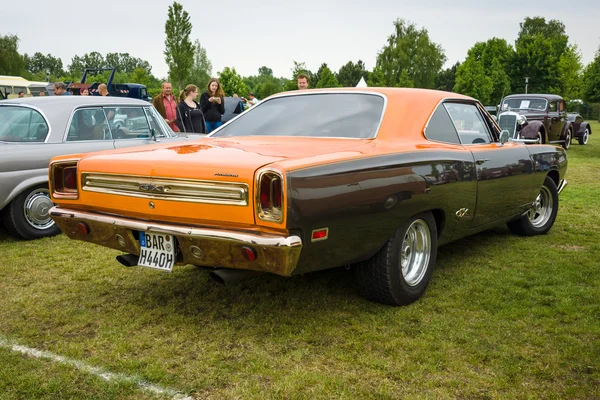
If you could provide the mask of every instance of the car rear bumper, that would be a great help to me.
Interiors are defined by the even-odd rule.
[[[211,228],[201,228],[143,221],[84,211],[53,207],[50,211],[50,216],[67,236],[72,239],[86,241],[132,254],[140,255],[140,246],[137,237],[137,232],[152,232],[173,235],[178,241],[177,265],[191,264],[201,266],[218,267],[261,271],[289,277],[296,267],[302,248],[302,242],[299,236],[287,236]],[[245,245],[255,250],[256,260],[250,261],[244,256],[242,249]]]

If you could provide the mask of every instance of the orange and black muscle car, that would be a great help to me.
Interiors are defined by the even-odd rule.
[[[288,276],[345,265],[353,265],[361,293],[371,300],[397,305],[413,302],[424,294],[435,264],[438,246],[501,224],[507,224],[512,231],[523,236],[548,233],[557,216],[559,191],[564,187],[567,159],[563,149],[549,145],[529,145],[509,140],[477,100],[453,93],[417,89],[353,88],[330,90],[312,90],[274,95],[221,127],[206,138],[183,144],[168,144],[54,158],[50,165],[51,196],[56,205],[49,213],[68,237],[122,250],[119,262],[170,271],[177,264],[220,268],[212,273],[223,281],[263,272]]]

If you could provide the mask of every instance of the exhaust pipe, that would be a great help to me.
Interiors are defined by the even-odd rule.
[[[124,255],[120,255],[116,256],[116,260],[123,265],[127,267],[131,267],[139,265],[138,264],[139,256],[138,256],[131,254],[122,254]]]
[[[218,269],[214,271],[209,274],[212,279],[220,284],[224,284],[236,282],[248,279],[259,276],[265,273],[261,271],[232,269],[222,268],[224,269]]]

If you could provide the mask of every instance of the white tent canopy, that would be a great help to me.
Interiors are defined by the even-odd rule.
[[[355,86],[361,88],[368,87],[368,86],[363,77],[361,77],[361,78],[357,85]]]

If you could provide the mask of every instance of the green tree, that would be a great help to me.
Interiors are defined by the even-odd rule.
[[[567,51],[560,56],[558,67],[559,83],[557,87],[551,87],[550,92],[559,94],[567,100],[577,99],[581,99],[583,80],[582,82],[583,68],[581,60],[581,55],[576,45],[568,46]]]
[[[341,87],[332,71],[325,65],[322,69],[319,70],[319,79],[316,86],[318,88],[330,88]]]
[[[183,9],[182,5],[175,1],[168,9],[168,17],[165,26],[165,34],[166,34],[164,55],[166,63],[169,67],[169,75],[176,87],[181,89],[185,84],[185,79],[189,77],[194,63],[194,46],[190,40],[192,26],[188,12]]]
[[[387,45],[378,53],[376,65],[383,75],[386,86],[408,86],[426,88],[435,88],[435,79],[446,59],[444,52],[440,45],[431,42],[426,29],[418,30],[414,24],[399,19],[394,22],[395,32],[387,38]]]
[[[86,68],[103,68],[107,66],[106,59],[100,52],[93,52],[87,53],[82,56],[75,55],[72,59],[71,63],[68,67],[68,72],[72,75],[79,75],[81,78],[81,75]]]
[[[582,89],[584,100],[591,103],[600,103],[600,45],[594,59],[585,69],[583,76],[583,80]]]
[[[244,95],[248,92],[248,88],[244,82],[242,78],[237,72],[235,68],[225,67],[219,74],[219,82],[224,91],[227,96],[232,96],[235,92],[239,95]]]
[[[350,61],[341,67],[336,75],[336,77],[340,85],[344,87],[354,87],[357,85],[361,78],[367,79],[369,74],[362,60],[358,60],[357,64],[351,61]]]
[[[528,91],[540,93],[549,92],[551,88],[560,88],[559,62],[562,54],[568,51],[568,43],[569,39],[565,32],[565,27],[563,23],[557,20],[546,21],[544,17],[537,17],[531,18],[527,17],[520,25],[520,31],[515,44],[515,54],[511,76],[512,80],[511,84],[513,91],[525,91],[525,77],[529,78]]]
[[[200,89],[201,92],[206,88],[211,77],[212,71],[212,64],[207,55],[206,49],[202,47],[199,40],[194,41],[194,62],[187,82],[197,85]]]
[[[482,62],[471,57],[469,57],[457,68],[456,77],[456,82],[453,91],[473,97],[488,105],[493,91],[493,82],[491,77],[487,76]]]
[[[34,75],[38,76],[42,76],[45,81],[46,73],[47,71],[51,75],[56,76],[60,76],[64,75],[62,59],[54,57],[50,54],[45,55],[40,52],[37,52],[32,56],[25,55],[26,66],[25,67],[27,71]]]
[[[263,66],[258,69],[259,76],[273,77],[273,73],[272,69],[265,66]]]
[[[19,38],[15,35],[8,35],[4,36],[0,36],[0,75],[20,76],[25,68],[25,58],[18,51],[18,44]]]
[[[436,77],[435,86],[436,89],[445,91],[452,92],[455,84],[455,79],[456,71],[461,62],[458,62],[451,67],[441,71]]]
[[[130,56],[129,53],[108,53],[105,58],[107,67],[114,67],[120,72],[129,73],[133,73],[136,69],[141,68],[147,71],[148,74],[150,74],[152,69],[150,65],[147,61],[137,58]]]
[[[369,76],[367,80],[367,85],[370,87],[385,87],[386,85],[386,80],[381,68],[376,66],[370,74],[369,72]]]

